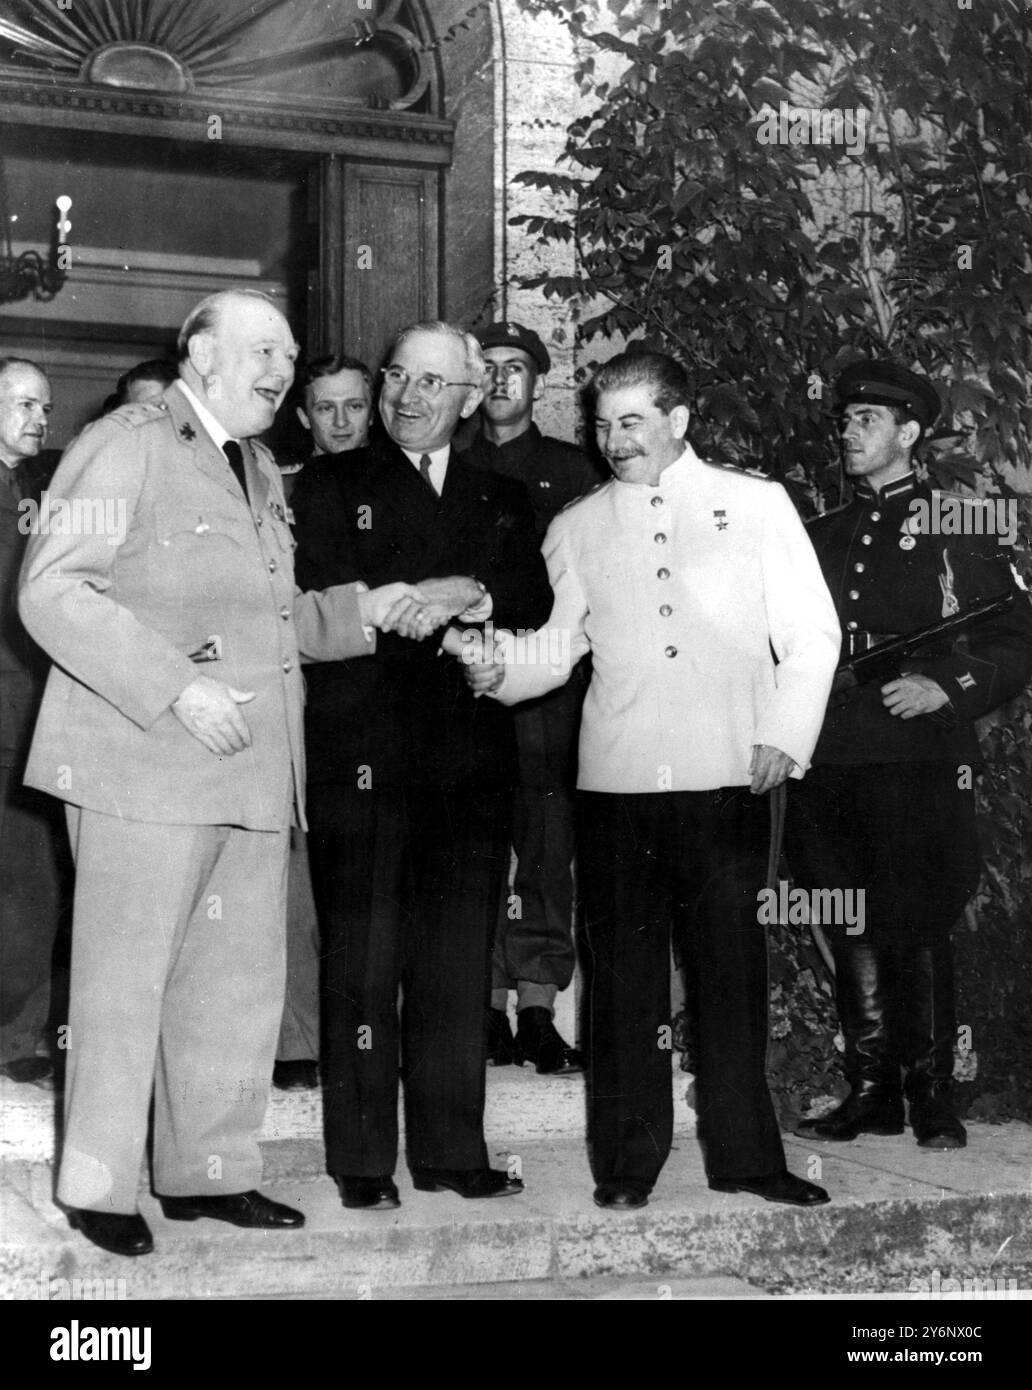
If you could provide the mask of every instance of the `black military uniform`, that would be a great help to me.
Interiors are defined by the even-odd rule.
[[[832,1115],[799,1127],[808,1138],[849,1140],[861,1132],[902,1133],[904,1089],[916,1138],[925,1147],[956,1148],[967,1141],[949,1103],[956,1031],[949,931],[979,883],[980,868],[972,780],[982,760],[972,722],[1017,693],[1032,676],[1032,608],[1016,582],[985,503],[963,503],[963,534],[935,534],[921,524],[935,516],[933,492],[908,470],[876,490],[860,479],[848,507],[810,523],[809,532],[843,626],[844,658],[891,636],[932,624],[978,600],[1015,593],[1013,609],[940,646],[927,648],[906,661],[906,671],[930,676],[949,697],[941,711],[904,719],[885,708],[880,681],[859,687],[841,707],[832,700],[808,776],[790,789],[786,850],[798,885],[865,891],[863,932],[851,935],[838,926],[833,935],[838,1007],[851,1095]],[[939,410],[932,383],[889,363],[863,363],[847,369],[838,382],[838,401],[901,406],[926,429]]]
[[[492,991],[517,989],[517,1010],[545,1008],[550,1016],[555,994],[570,985],[576,960],[572,933],[573,885],[571,866],[574,855],[573,794],[576,775],[576,753],[581,707],[590,677],[590,662],[581,662],[565,687],[520,705],[514,711],[520,779],[513,806],[513,845],[518,860],[513,887],[514,902],[507,898],[500,908],[492,960]],[[477,434],[464,456],[472,464],[520,481],[530,493],[539,541],[558,512],[603,480],[582,449],[542,433],[532,421],[524,433],[498,446]],[[549,356],[537,335],[520,325],[502,322],[476,334],[482,346],[514,346],[529,354],[543,373],[549,371]],[[581,1070],[582,1059],[542,1020],[547,1036],[527,1052],[541,1071],[567,1072]],[[493,1062],[522,1061],[520,1035],[512,1045],[504,1014],[494,1009],[489,1014],[488,1055]]]

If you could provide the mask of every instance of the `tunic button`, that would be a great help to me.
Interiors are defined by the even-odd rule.
[[[291,615],[291,611],[289,607],[285,606],[281,608],[280,613],[281,619],[288,621]]]
[[[665,650],[665,654],[668,658],[672,658],[676,657],[677,653],[677,648],[673,646],[668,646]]]
[[[285,674],[289,674],[293,667],[292,662],[288,659],[284,659],[282,664],[282,668]]]
[[[849,598],[854,601],[858,600],[860,595],[858,590],[854,589],[849,591]]]
[[[664,533],[656,533],[654,537],[654,541],[658,544],[662,544],[666,542],[667,538]]]
[[[868,545],[872,544],[872,537],[870,534],[866,534],[861,537],[861,544]]]
[[[663,498],[660,496],[653,496],[651,500],[651,504],[654,508],[663,505]]]
[[[268,563],[268,569],[270,573],[274,573],[277,569],[277,563],[275,559],[270,559]]]
[[[671,615],[673,611],[671,605],[665,604],[660,607],[659,612],[661,616],[667,617]]]
[[[865,565],[861,562],[857,562],[854,566],[855,572],[859,573],[863,573],[865,569]]]
[[[666,567],[658,569],[657,576],[660,580],[667,580],[670,576],[670,572]]]
[[[878,522],[881,518],[881,514],[878,510],[871,513],[871,518],[870,518],[872,522]]]
[[[847,623],[847,629],[850,631],[854,631],[858,630],[858,621],[852,620]]]

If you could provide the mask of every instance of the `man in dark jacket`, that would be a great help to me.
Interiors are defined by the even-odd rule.
[[[58,804],[21,784],[24,764],[48,669],[48,659],[23,628],[16,605],[18,575],[28,536],[37,528],[42,494],[58,459],[44,454],[52,392],[46,376],[34,363],[19,358],[0,358],[0,856],[3,866],[0,888],[0,1065],[7,1077],[48,1087],[53,1085],[52,1039],[46,1037],[51,1002],[52,958],[68,887],[67,839]],[[59,973],[59,984],[65,984],[66,971]]]
[[[514,711],[520,781],[514,797],[512,835],[517,862],[512,895],[505,897],[499,916],[492,959],[492,989],[487,1030],[488,1060],[496,1065],[530,1060],[541,1074],[566,1074],[584,1069],[581,1052],[567,1044],[553,1023],[556,994],[570,985],[574,970],[572,861],[574,853],[573,793],[576,776],[576,747],[581,708],[590,673],[589,662],[582,662],[565,687],[519,706]],[[552,361],[538,334],[516,322],[502,320],[476,332],[488,365],[480,431],[465,456],[471,463],[523,482],[531,496],[539,542],[553,519],[563,508],[603,480],[583,450],[543,434],[533,422],[534,404],[541,398]],[[514,1040],[506,1014],[509,990],[516,990],[517,1032]]]
[[[806,782],[790,788],[787,850],[798,883],[863,891],[864,916],[850,930],[832,929],[837,998],[850,1094],[830,1115],[804,1122],[798,1133],[816,1140],[850,1141],[861,1133],[902,1134],[905,1094],[917,1144],[930,1149],[962,1148],[967,1138],[951,1102],[956,1026],[949,931],[979,882],[980,858],[975,825],[973,775],[981,760],[972,722],[1017,693],[1032,676],[1032,610],[1025,594],[1017,591],[1005,546],[1015,539],[1011,528],[998,526],[999,509],[981,501],[933,493],[913,471],[914,448],[940,412],[939,398],[931,380],[890,362],[865,360],[846,369],[836,383],[842,445],[855,496],[848,506],[810,524],[810,535],[839,613],[847,656],[1001,594],[1014,594],[1012,610],[972,628],[962,639],[923,649],[907,661],[899,679],[860,686],[842,706],[832,700]]]
[[[483,1026],[491,932],[508,855],[509,807],[516,774],[512,716],[494,702],[474,700],[458,663],[436,656],[437,643],[411,640],[450,622],[534,626],[548,619],[552,597],[525,489],[515,482],[474,469],[450,451],[455,429],[479,404],[485,364],[475,339],[446,323],[429,323],[407,328],[393,345],[379,406],[388,439],[349,454],[346,468],[333,456],[306,465],[293,497],[302,581],[354,574],[372,584],[401,573],[418,580],[423,602],[405,605],[369,665],[347,660],[310,673],[306,731],[310,773],[310,852],[326,957],[324,1078],[327,1158],[346,1207],[371,1209],[396,1207],[398,1046],[405,1089],[407,1155],[415,1186],[475,1198],[518,1193],[523,1185],[504,1171],[489,1169],[483,1132],[484,1074]],[[398,986],[404,985],[404,1009],[398,1017]]]

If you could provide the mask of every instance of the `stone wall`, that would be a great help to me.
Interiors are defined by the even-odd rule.
[[[552,16],[531,13],[517,0],[498,0],[492,7],[495,74],[495,317],[512,318],[534,329],[547,345],[553,364],[545,395],[534,415],[544,432],[573,440],[580,427],[577,391],[573,378],[579,362],[574,340],[575,310],[568,304],[546,299],[541,291],[520,289],[520,277],[540,273],[545,267],[533,236],[508,224],[515,214],[554,215],[559,209],[554,199],[544,192],[511,183],[514,175],[523,170],[554,169],[564,149],[566,128],[583,110],[582,97],[574,77],[575,56],[570,31]],[[549,248],[547,270],[557,274],[573,274],[575,252],[570,248]]]

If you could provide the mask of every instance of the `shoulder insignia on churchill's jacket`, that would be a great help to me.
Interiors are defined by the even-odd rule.
[[[128,431],[156,421],[168,419],[168,409],[163,401],[151,403],[147,402],[126,404],[115,409],[103,418],[119,424]]]

